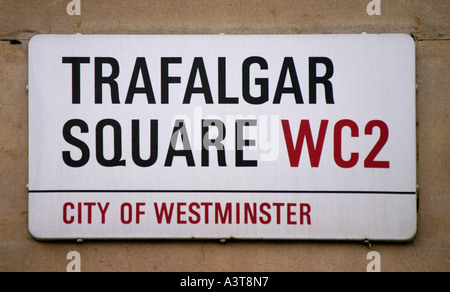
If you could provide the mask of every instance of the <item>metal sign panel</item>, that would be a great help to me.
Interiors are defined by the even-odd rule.
[[[416,231],[415,52],[415,45],[411,36],[397,35],[374,35],[176,36],[43,35],[32,38],[29,48],[29,231],[36,239],[95,239],[208,238],[354,240],[412,240]]]

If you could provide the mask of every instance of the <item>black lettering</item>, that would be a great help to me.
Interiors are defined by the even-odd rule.
[[[183,104],[190,104],[191,100],[192,94],[204,94],[206,104],[213,104],[212,94],[211,91],[203,59],[202,57],[195,57],[194,60],[187,86],[184,99]],[[199,73],[202,86],[200,87],[194,87],[195,82],[197,74]]]
[[[103,84],[109,84],[111,91],[111,99],[113,104],[120,104],[119,95],[118,83],[114,80],[119,76],[119,64],[117,60],[113,58],[109,57],[96,57],[95,60],[95,104],[102,104],[103,100]],[[111,76],[103,76],[103,64],[109,64],[112,69]]]
[[[235,160],[236,167],[257,167],[258,161],[256,160],[244,160],[243,156],[243,146],[255,146],[255,140],[250,140],[244,139],[244,127],[253,126],[257,126],[257,120],[236,120],[236,145]]]
[[[329,58],[325,57],[309,57],[309,94],[310,104],[316,104],[317,98],[317,84],[323,84],[325,88],[325,98],[327,104],[334,104],[333,88],[330,80],[334,73],[334,67],[332,62]],[[317,64],[324,64],[326,68],[326,72],[324,76],[320,77],[317,76]]]
[[[193,156],[189,140],[186,129],[184,124],[184,120],[176,120],[175,124],[169,145],[168,153],[167,154],[165,163],[165,167],[171,167],[173,162],[173,158],[176,156],[184,156],[186,159],[188,167],[194,167],[195,165]],[[178,140],[180,135],[184,150],[176,150],[174,149]]]
[[[295,99],[297,104],[303,104],[303,99],[296,70],[293,58],[291,57],[286,57],[284,60],[275,94],[273,104],[280,104],[282,94],[294,94]],[[292,87],[285,87],[286,78],[288,71],[290,76]]]
[[[82,154],[80,160],[73,160],[70,154],[70,151],[63,151],[62,155],[64,160],[65,164],[71,167],[78,168],[86,165],[90,158],[90,154],[89,147],[82,141],[72,136],[71,131],[72,127],[79,127],[82,134],[83,133],[88,133],[88,127],[87,123],[82,120],[77,119],[73,119],[66,122],[63,128],[63,136],[66,142],[80,149]]]
[[[148,69],[145,58],[141,57],[137,57],[133,73],[128,92],[125,103],[129,104],[133,103],[133,99],[135,94],[146,94],[147,98],[148,104],[154,104],[156,103],[154,94],[150,78]],[[140,88],[136,88],[139,76],[139,73],[141,73],[143,79],[144,87]]]
[[[226,166],[225,150],[224,146],[221,142],[225,139],[226,133],[225,126],[223,122],[219,120],[202,120],[202,166],[205,167],[209,166],[209,147],[212,146],[216,147],[217,151],[218,159],[218,165],[222,167],[222,166]],[[218,134],[217,138],[213,139],[209,139],[208,135],[209,133],[209,127],[215,126],[218,130]]]
[[[227,97],[226,94],[226,58],[224,57],[219,57],[218,62],[218,83],[219,87],[218,96],[218,103],[221,104],[238,104],[239,102],[238,97]]]
[[[125,160],[121,160],[122,154],[122,145],[121,141],[122,137],[122,133],[120,124],[116,120],[110,119],[104,119],[97,124],[96,131],[96,150],[97,160],[99,164],[106,167],[125,166],[126,164]],[[103,131],[106,126],[111,126],[114,131],[114,154],[113,158],[109,160],[104,157],[104,142]]]
[[[149,167],[153,165],[157,161],[158,153],[158,120],[151,120],[150,139],[151,146],[150,147],[150,156],[147,160],[143,160],[140,155],[140,124],[139,120],[132,120],[132,154],[133,160],[137,166],[144,167]]]
[[[250,68],[252,64],[258,64],[262,70],[267,70],[268,66],[267,62],[264,58],[260,57],[248,57],[243,63],[243,70],[242,74],[243,78],[243,96],[244,100],[250,104],[259,105],[257,104],[262,104],[268,101],[269,97],[269,82],[267,78],[255,78],[255,84],[260,86],[260,96],[256,97],[251,95],[250,90]]]
[[[169,76],[169,64],[181,64],[182,62],[182,58],[180,57],[174,57],[170,58],[161,58],[161,103],[164,104],[168,104],[169,102],[169,85],[170,83],[175,84],[181,83],[181,77],[177,77]]]
[[[88,57],[63,57],[62,59],[62,63],[67,64],[72,64],[72,104],[80,104],[81,96],[80,98],[81,86],[81,64],[89,64],[90,62],[90,58]]]

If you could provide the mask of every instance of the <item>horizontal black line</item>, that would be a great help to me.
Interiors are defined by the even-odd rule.
[[[383,191],[342,191],[324,190],[320,191],[310,190],[29,190],[29,193],[242,193],[277,194],[275,193],[284,194],[316,194],[320,193],[325,194],[384,194],[407,195],[414,195],[417,193],[415,192]]]

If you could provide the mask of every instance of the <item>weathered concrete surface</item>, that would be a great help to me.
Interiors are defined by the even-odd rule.
[[[82,271],[365,271],[368,263],[366,256],[371,249],[381,253],[381,271],[450,271],[450,211],[450,143],[449,126],[450,102],[448,88],[450,81],[449,0],[414,1],[382,1],[382,16],[367,16],[366,9],[369,0],[339,1],[316,0],[288,1],[232,1],[180,0],[150,1],[140,0],[128,1],[110,0],[82,1],[82,16],[68,16],[65,9],[70,0],[27,1],[2,0],[0,4],[0,40],[0,76],[0,271],[66,271],[66,254],[73,250],[80,252]],[[36,242],[28,233],[27,219],[28,125],[27,77],[28,41],[33,35],[40,33],[105,33],[109,34],[136,33],[192,34],[199,33],[359,33],[363,31],[370,33],[412,33],[417,39],[417,57],[418,183],[420,187],[420,198],[417,237],[412,243],[402,244],[374,243],[369,247],[361,243],[327,242],[307,242],[237,241],[224,244],[208,241],[185,241],[85,242],[81,244],[70,242]],[[9,40],[20,40],[22,44],[12,45]]]
[[[422,39],[450,39],[450,2],[443,0],[411,0],[381,1],[381,16],[368,16],[366,8],[370,0],[343,0],[339,1],[317,0],[193,0],[186,1],[174,0],[155,1],[139,0],[128,1],[112,0],[81,1],[81,16],[67,16],[66,7],[70,0],[34,0],[28,1],[2,0],[0,4],[0,37],[26,39],[37,33],[110,33],[127,34],[133,33],[142,34],[209,34],[226,33],[230,34],[293,33],[378,33],[390,33],[397,32],[410,33],[418,36]]]

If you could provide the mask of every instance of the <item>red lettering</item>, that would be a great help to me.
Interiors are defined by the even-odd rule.
[[[186,214],[186,212],[181,210],[181,207],[184,207],[188,204],[184,203],[177,203],[177,223],[180,224],[187,224],[187,222],[186,220],[182,220],[181,217],[181,216]]]
[[[108,201],[107,204],[106,202],[104,209],[101,204],[102,203],[97,203],[100,211],[101,212],[102,220],[102,224],[105,224],[106,212],[110,204]]]
[[[249,224],[248,223],[249,216],[252,223],[253,224],[257,224],[256,203],[253,203],[253,212],[252,210],[249,203],[245,203],[244,206],[244,220],[245,224]]]
[[[100,202],[79,202],[75,205],[74,203],[68,202],[63,205],[63,222],[66,224],[72,224],[76,220],[78,224],[83,224],[83,207],[86,211],[86,218],[84,218],[88,224],[92,224],[93,220],[93,213],[95,210],[94,206],[97,206],[100,212],[101,218],[101,223],[105,225],[106,217],[106,213],[110,204],[111,203],[107,202],[104,207]],[[74,214],[69,216],[69,210],[75,210]]]
[[[163,216],[166,220],[166,224],[170,224],[173,212],[174,204],[172,203],[170,204],[170,208],[168,211],[167,208],[166,203],[162,203],[161,205],[161,209],[158,208],[158,204],[156,203],[154,203],[155,212],[158,224],[161,224],[163,220]]]
[[[216,203],[215,206],[215,219],[216,217],[215,223],[218,224],[220,218],[220,220],[222,224],[226,224],[226,220],[228,216],[228,224],[231,224],[232,220],[232,204],[230,203],[226,203],[225,212],[222,211],[220,203]]]
[[[278,225],[281,224],[281,207],[285,205],[284,203],[273,203],[273,204],[276,208],[276,213],[277,223]]]
[[[343,168],[349,168],[353,167],[357,164],[359,157],[359,153],[351,153],[350,159],[346,161],[342,157],[342,129],[345,127],[349,127],[351,130],[351,137],[359,137],[359,132],[358,127],[356,123],[350,120],[342,120],[335,124],[334,133],[334,159],[337,165]]]
[[[317,142],[315,147],[311,131],[309,120],[303,120],[301,121],[296,144],[295,149],[294,147],[292,135],[289,122],[288,120],[282,120],[282,125],[283,129],[288,153],[290,161],[291,167],[298,167],[303,146],[303,143],[306,138],[307,145],[310,159],[311,167],[318,167],[319,165],[323,147],[326,132],[328,123],[328,120],[322,120],[321,123],[318,137]]]
[[[191,215],[191,217],[189,217],[189,222],[192,224],[198,224],[200,221],[200,215],[193,207],[197,208],[195,209],[200,209],[200,205],[197,203],[191,203],[189,206],[189,212],[195,216],[196,218],[197,219],[193,220]]]
[[[390,161],[375,161],[376,157],[388,141],[389,135],[389,129],[387,125],[383,121],[377,120],[373,120],[375,121],[371,121],[366,125],[365,132],[366,135],[372,135],[374,126],[380,128],[380,137],[378,141],[372,150],[369,154],[364,162],[365,168],[390,168]]]
[[[271,221],[271,217],[270,213],[265,210],[266,209],[270,210],[271,208],[270,204],[268,203],[262,203],[260,206],[260,211],[265,217],[266,215],[266,219],[263,219],[263,216],[260,216],[260,222],[263,224],[269,224]]]
[[[200,205],[205,207],[204,217],[205,215],[205,224],[208,224],[209,222],[209,207],[210,207],[214,204],[210,202],[206,202],[208,203],[200,203],[202,204]]]
[[[296,222],[291,220],[291,217],[296,215],[296,213],[292,211],[292,208],[296,206],[298,204],[292,203],[288,203],[287,206],[287,224],[290,225],[295,225],[296,223]]]
[[[311,207],[310,205],[305,203],[306,204],[300,204],[300,225],[304,225],[304,217],[306,217],[306,219],[307,225],[311,225],[311,216],[310,218]]]
[[[66,224],[71,224],[75,221],[74,216],[70,216],[69,218],[71,219],[68,219],[67,214],[67,209],[69,206],[72,211],[75,207],[72,203],[68,202],[63,205],[63,222]]]
[[[78,224],[81,224],[82,222],[82,204],[80,201],[78,204]]]
[[[281,225],[311,225],[311,205],[304,203],[283,203],[277,202],[273,203],[265,202],[261,203],[253,202],[234,203],[230,202],[225,203],[221,202],[193,202],[189,203],[183,202],[175,202],[173,203],[154,203],[155,213],[158,224],[166,223],[171,224],[173,217],[175,221],[174,224],[198,224],[202,222],[209,224],[209,216],[215,216],[210,224],[241,224],[241,222],[247,224],[261,224],[266,225],[272,223],[272,219],[276,220],[276,224]],[[125,224],[129,224],[133,218],[131,212],[133,207],[128,203],[122,204],[122,220]],[[64,219],[68,222],[75,220],[67,214],[68,210],[73,209],[70,204],[65,204]],[[137,203],[136,207],[137,217],[146,213],[140,208],[146,203]],[[135,219],[139,224],[139,217]],[[240,207],[244,208],[241,211]]]
[[[132,220],[132,207],[130,203],[123,203],[121,206],[121,222],[124,224],[130,224]],[[125,210],[127,209],[128,218],[126,220],[125,217]]]
[[[87,224],[92,224],[92,207],[96,205],[96,203],[94,202],[88,202],[83,204],[86,206],[87,206],[88,212],[88,216],[87,214],[88,220]]]
[[[139,208],[142,206],[145,206],[145,203],[136,203],[136,223],[139,224],[140,222],[140,217],[141,215],[145,215],[145,211],[143,211]]]

